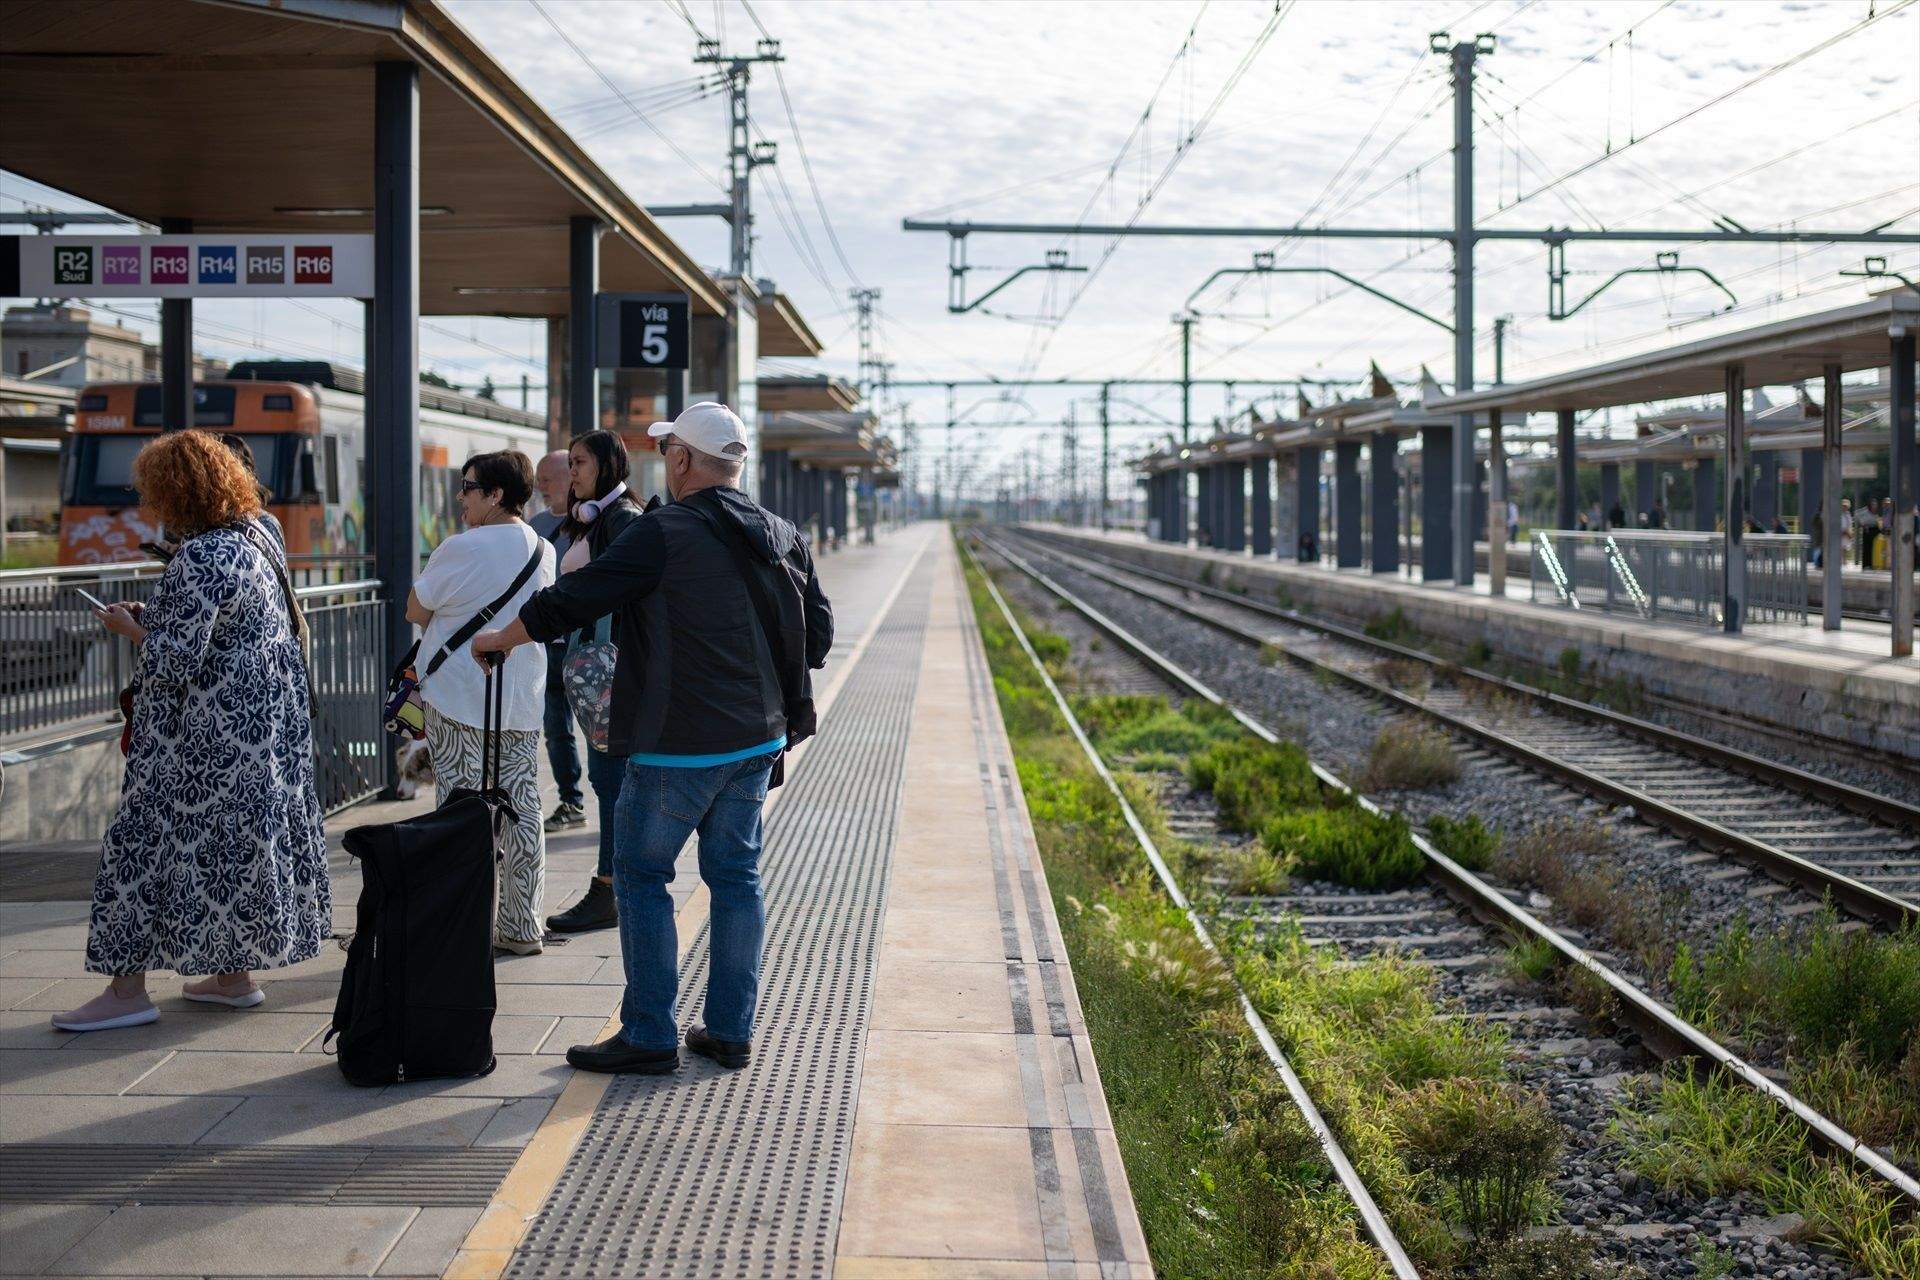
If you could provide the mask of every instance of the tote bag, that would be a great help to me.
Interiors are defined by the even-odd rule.
[[[603,753],[607,750],[614,674],[619,651],[611,638],[611,620],[609,616],[600,618],[591,629],[583,629],[574,636],[562,664],[562,682],[566,698],[576,721],[592,748]]]

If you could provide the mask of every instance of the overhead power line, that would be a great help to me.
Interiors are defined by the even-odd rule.
[[[605,74],[539,0],[528,0],[583,64],[625,104],[636,118],[667,145],[685,163],[706,182],[725,194],[727,189],[707,172],[699,163],[654,123],[631,99],[630,95]]]

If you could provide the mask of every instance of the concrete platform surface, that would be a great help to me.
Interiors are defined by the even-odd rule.
[[[0,1228],[7,1274],[125,1276],[494,1276],[523,1273],[527,1230],[570,1172],[602,1157],[593,1140],[619,1109],[648,1103],[564,1066],[565,1047],[607,1034],[621,991],[616,933],[582,934],[540,956],[499,960],[495,1073],[477,1080],[351,1088],[320,1049],[345,951],[262,976],[267,1003],[233,1012],[184,1002],[173,975],[153,975],[159,1023],[84,1036],[49,1030],[48,1014],[90,997],[100,982],[82,971],[88,904],[69,899],[0,903]],[[877,946],[851,959],[867,966],[872,1000],[851,1016],[855,1086],[825,1254],[790,1271],[850,1275],[1147,1275],[1146,1257],[949,539],[942,526],[920,525],[820,562],[841,630],[834,659],[816,681],[826,723],[841,698],[858,711],[862,659],[908,587],[923,618],[910,659],[916,678],[903,750],[891,753],[902,784],[885,847]],[[597,827],[548,836],[547,912],[570,903],[592,874]],[[422,809],[427,800],[363,806],[331,822],[337,928],[344,938],[359,889],[356,868],[338,849],[343,830]],[[674,885],[683,955],[698,966],[707,910],[689,843]],[[769,859],[777,857],[778,809],[812,767],[818,789],[847,758],[801,750],[769,811]],[[755,1085],[807,1106],[811,1062],[756,1062]],[[568,1274],[642,1274],[619,1265]],[[769,882],[770,904],[790,881]],[[702,1224],[724,1236],[740,1224]],[[769,972],[791,958],[769,953]]]

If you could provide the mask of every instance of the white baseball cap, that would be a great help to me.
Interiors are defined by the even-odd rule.
[[[740,459],[746,454],[749,444],[746,428],[739,416],[726,406],[711,400],[687,406],[673,421],[654,422],[648,429],[648,436],[658,439],[670,434],[698,452],[717,458]]]

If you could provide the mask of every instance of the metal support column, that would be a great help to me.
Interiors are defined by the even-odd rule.
[[[1273,552],[1273,514],[1271,480],[1271,460],[1264,456],[1254,458],[1249,465],[1251,492],[1251,551],[1257,557],[1271,556]]]
[[[1920,449],[1916,442],[1916,334],[1904,326],[1891,340],[1891,353],[1889,422],[1892,434],[1889,451],[1891,512],[1887,527],[1890,544],[1892,657],[1906,657],[1913,653],[1916,553],[1915,540],[1917,469],[1920,464]]]
[[[1600,498],[1603,527],[1612,527],[1612,511],[1620,502],[1620,468],[1617,462],[1602,463],[1600,471]]]
[[[193,300],[189,298],[162,299],[160,310],[161,335],[162,429],[166,431],[183,430],[194,426],[193,359],[192,327],[193,323]],[[192,232],[191,219],[167,218],[160,223],[163,234],[185,235]]]
[[[1236,462],[1223,465],[1221,469],[1225,483],[1225,511],[1226,549],[1237,553],[1246,551],[1246,463]]]
[[[1373,434],[1369,446],[1369,466],[1371,485],[1371,569],[1377,573],[1396,572],[1399,564],[1398,545],[1398,481],[1396,468],[1398,436],[1382,430]]]
[[[1110,444],[1109,386],[1102,385],[1100,401],[1100,467],[1099,496],[1100,506],[1098,526],[1103,532],[1110,528],[1110,513],[1109,480],[1111,467]]]
[[[1645,518],[1640,527],[1651,527],[1653,523],[1652,511],[1658,496],[1655,463],[1650,460],[1636,460],[1634,468],[1634,511]]]
[[[1730,634],[1743,631],[1747,589],[1747,580],[1744,537],[1747,513],[1748,457],[1746,434],[1744,365],[1729,364],[1725,370],[1724,489],[1725,551],[1723,561],[1723,629]]]
[[[1489,413],[1489,467],[1490,479],[1488,539],[1490,594],[1496,598],[1504,598],[1507,570],[1507,472],[1502,435],[1502,412],[1496,408]]]
[[[1335,446],[1334,512],[1336,525],[1336,565],[1340,568],[1355,568],[1365,564],[1365,552],[1363,546],[1362,487],[1359,469],[1360,442],[1341,440]]]
[[[1694,526],[1697,531],[1711,532],[1715,529],[1719,518],[1718,463],[1714,458],[1701,458],[1695,462],[1694,489]]]
[[[1843,394],[1840,364],[1827,364],[1823,371],[1822,457],[1821,504],[1823,527],[1822,574],[1823,630],[1841,629],[1842,579],[1844,555],[1843,533],[1839,516],[1842,486],[1842,424]]]
[[[1426,427],[1421,429],[1421,448],[1420,452],[1422,539],[1421,565],[1423,581],[1446,580],[1454,571],[1451,494],[1453,489],[1451,442],[1454,427]]]
[[[1453,96],[1454,394],[1464,394],[1474,387],[1475,271],[1473,92],[1474,65],[1481,48],[1477,39],[1453,43],[1450,52]],[[1436,560],[1433,554],[1422,555],[1427,567],[1451,563],[1454,585],[1467,588],[1474,582],[1475,552],[1473,529],[1474,419],[1469,413],[1458,415],[1452,430],[1445,488],[1440,489],[1441,503],[1428,502],[1429,513],[1423,535],[1427,548],[1435,547],[1439,525],[1445,523],[1447,559]],[[1444,510],[1447,490],[1451,490],[1451,510]]]
[[[569,289],[568,428],[574,438],[600,427],[600,403],[597,346],[596,300],[599,287],[599,251],[602,226],[596,218],[575,215],[569,222]]]
[[[367,312],[365,414],[369,491],[367,496],[375,574],[381,581],[385,605],[383,670],[390,670],[413,641],[413,628],[405,613],[418,566],[415,513],[419,510],[418,467],[419,353],[418,349],[420,172],[418,67],[412,62],[382,62],[375,66],[374,159],[373,185],[375,254],[374,296]],[[382,752],[389,795],[399,780],[392,752]]]
[[[1197,544],[1205,546],[1213,544],[1213,511],[1213,468],[1209,465],[1196,468],[1196,508],[1195,531]]]
[[[1473,468],[1474,483],[1473,488],[1473,511],[1472,520],[1465,528],[1470,531],[1470,540],[1479,540],[1484,534],[1487,521],[1488,506],[1487,489],[1488,485],[1486,464],[1476,459]]]
[[[1779,512],[1779,453],[1776,449],[1755,452],[1757,476],[1753,491],[1753,515],[1755,521],[1764,532],[1773,532]]]
[[[1296,520],[1294,553],[1296,558],[1317,561],[1319,554],[1320,498],[1319,481],[1321,450],[1316,447],[1303,447],[1297,451],[1296,486]],[[1304,555],[1302,539],[1311,541],[1312,556]]]
[[[1557,412],[1556,445],[1556,529],[1572,530],[1577,527],[1578,487],[1577,482],[1577,457],[1574,431],[1575,415],[1573,410],[1563,409]]]

